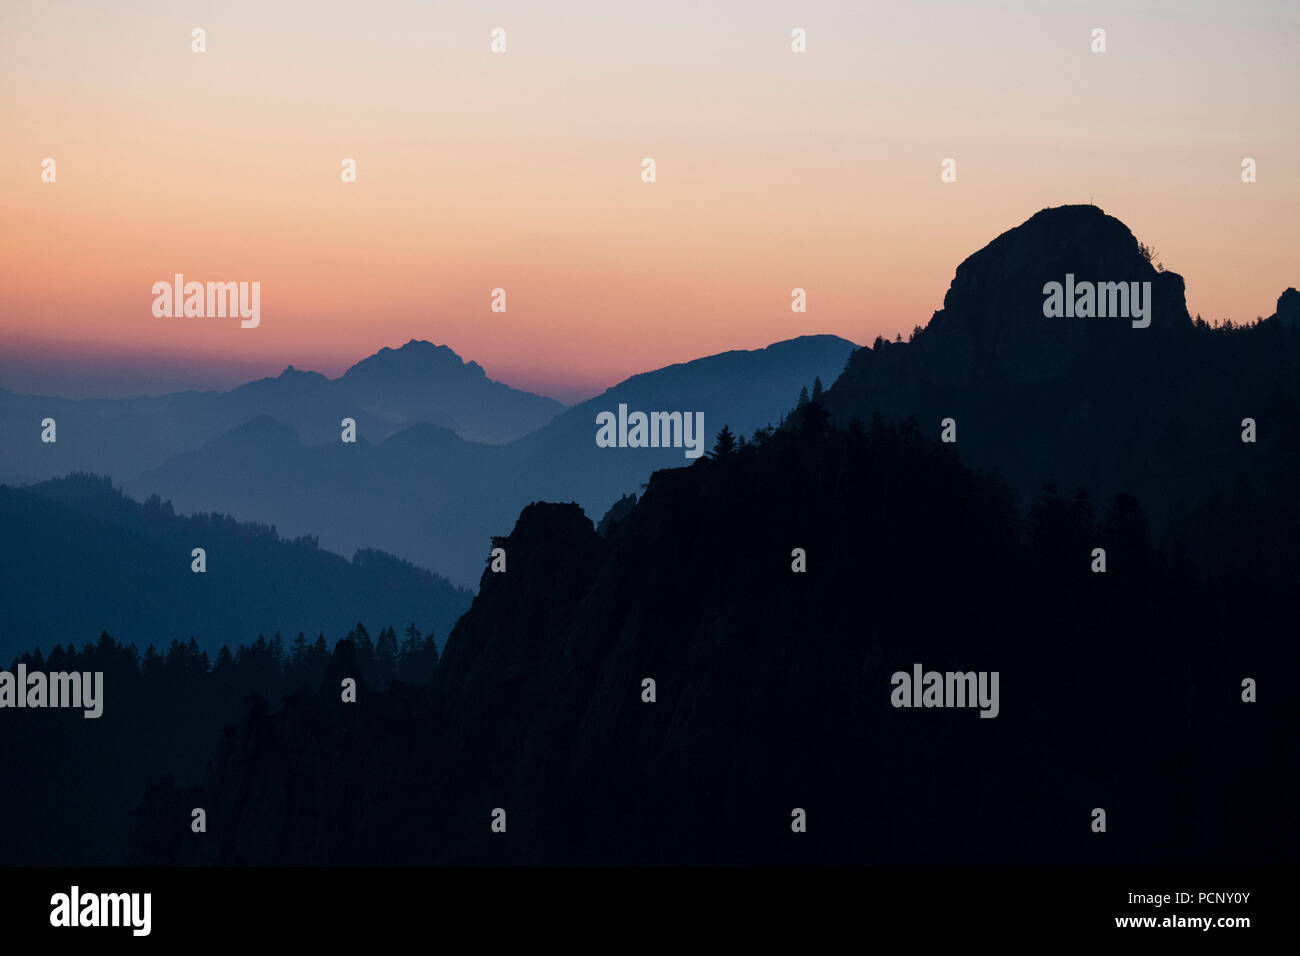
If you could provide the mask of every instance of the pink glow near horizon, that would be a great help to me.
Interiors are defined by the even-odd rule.
[[[417,338],[445,344],[509,384],[574,402],[645,369],[815,332],[866,343],[926,324],[961,260],[1042,207],[1095,200],[1186,278],[1189,310],[1213,319],[1265,316],[1296,275],[1300,147],[1294,134],[1300,21],[1292,5],[1261,3],[1245,11],[1191,4],[1016,7],[1012,17],[947,2],[871,11],[844,4],[668,3],[606,11],[581,5],[502,4],[488,18],[470,10],[395,3],[313,5],[309,14],[238,1],[216,9],[150,1],[123,12],[88,3],[14,3],[0,15],[5,147],[0,153],[1,386],[24,392],[149,394],[192,377],[196,387],[228,386],[293,365],[334,376],[367,354]],[[179,272],[196,281],[260,281],[262,324],[242,330],[237,319],[155,319],[150,286]],[[489,30],[507,27],[508,53],[489,53]],[[790,52],[791,26],[808,29],[808,53]],[[1108,52],[1089,52],[1093,25],[1108,28]],[[791,288],[807,289],[808,313],[790,312]],[[1240,182],[1240,160],[1257,159],[1258,183]],[[958,182],[940,183],[942,158],[958,160]],[[190,29],[207,29],[207,53],[191,53]],[[357,159],[357,183],[339,181],[342,158]],[[57,183],[40,182],[42,158],[57,159]],[[507,289],[508,312],[490,311],[491,289]],[[640,160],[656,159],[657,182],[641,183]]]

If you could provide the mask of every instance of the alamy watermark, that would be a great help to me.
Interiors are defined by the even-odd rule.
[[[704,412],[648,412],[634,411],[629,414],[625,403],[619,403],[617,417],[613,411],[602,411],[595,416],[597,426],[596,443],[598,447],[639,448],[685,448],[685,458],[697,459],[704,453]]]
[[[1069,317],[1092,318],[1119,317],[1132,319],[1132,328],[1147,328],[1151,322],[1151,282],[1076,282],[1073,273],[1066,273],[1064,284],[1052,280],[1045,284],[1042,291],[1045,296],[1043,315],[1050,318]]]
[[[890,677],[894,689],[891,693],[891,705],[896,708],[953,708],[980,707],[980,718],[996,718],[999,712],[999,671],[981,671],[953,672],[923,671],[921,663],[915,663],[911,672],[897,671]]]
[[[240,317],[242,328],[257,328],[260,322],[260,281],[235,281],[202,283],[195,281],[185,282],[183,274],[175,274],[171,283],[163,280],[154,283],[151,290],[155,298],[152,308],[153,315],[158,318],[185,317]]]
[[[82,893],[77,885],[71,885],[69,893],[55,893],[50,900],[51,905],[50,924],[54,927],[129,927],[136,937],[148,936],[151,931],[151,893]]]
[[[25,664],[18,663],[16,673],[0,669],[0,708],[83,708],[83,717],[90,719],[101,717],[103,710],[103,672],[55,672],[47,674],[39,671],[28,672]]]

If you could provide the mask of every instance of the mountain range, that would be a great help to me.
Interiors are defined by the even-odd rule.
[[[465,362],[448,347],[414,340],[399,349],[385,348],[350,367],[337,380],[289,366],[277,377],[260,379],[227,391],[187,391],[154,397],[73,400],[0,391],[0,440],[8,453],[0,464],[0,482],[34,481],[80,471],[109,475],[117,481],[127,481],[187,451],[192,451],[263,414],[294,427],[307,445],[340,440],[342,419],[353,418],[359,434],[376,443],[416,423],[429,423],[453,431],[467,441],[502,444],[543,426],[566,407],[552,399],[518,390],[490,379],[476,362]],[[42,420],[55,419],[57,441],[41,442]]]
[[[473,605],[456,624],[429,686],[371,695],[367,708],[340,707],[328,680],[273,714],[255,711],[216,744],[213,772],[190,789],[155,787],[145,804],[148,819],[170,819],[203,800],[233,824],[209,844],[141,842],[139,859],[216,863],[447,863],[1256,865],[1295,862],[1296,830],[1282,825],[1295,784],[1293,694],[1256,699],[1253,688],[1294,672],[1298,654],[1286,628],[1300,575],[1300,338],[1294,289],[1282,294],[1275,315],[1244,326],[1211,326],[1187,314],[1182,277],[1162,269],[1124,225],[1093,206],[1046,209],[960,264],[941,310],[908,341],[857,350],[832,387],[745,442],[722,442],[689,467],[658,470],[636,502],[626,498],[598,525],[574,503],[529,503],[500,543],[512,560],[507,574],[484,571]],[[1003,690],[996,720],[959,709],[899,709],[890,676],[924,666],[945,673],[997,671]],[[1062,318],[1044,314],[1045,287],[1068,276],[1151,285],[1149,325],[1126,316]],[[321,764],[349,768],[323,805],[297,796],[324,792]],[[489,829],[489,807],[510,813],[508,840]],[[345,641],[335,649],[336,673],[346,672],[354,651]],[[308,734],[311,751],[286,763],[280,755]],[[384,727],[420,726],[414,747]]]
[[[182,511],[219,511],[268,524],[289,535],[318,534],[322,546],[346,554],[362,546],[384,549],[468,587],[477,582],[493,536],[507,530],[520,508],[534,500],[571,500],[599,516],[625,493],[636,493],[655,469],[689,464],[682,448],[603,448],[596,446],[597,414],[626,405],[630,410],[703,412],[706,448],[723,425],[746,432],[777,422],[802,388],[836,377],[855,346],[847,340],[828,335],[800,337],[753,351],[733,351],[637,375],[566,411],[529,435],[501,446],[468,441],[452,430],[426,422],[372,442],[359,424],[356,444],[334,440],[312,445],[288,424],[264,414],[123,484],[132,496],[160,495]],[[418,342],[394,353],[423,351]]]
[[[1125,226],[1093,206],[1045,209],[960,264],[940,311],[908,341],[856,350],[823,394],[795,395],[847,342],[794,340],[757,353],[733,353],[632,379],[507,445],[485,446],[426,422],[376,442],[304,444],[294,426],[258,416],[154,474],[207,496],[244,488],[241,504],[318,522],[331,505],[349,534],[378,533],[477,556],[478,589],[426,680],[367,681],[368,636],[270,665],[235,727],[190,723],[211,755],[200,770],[193,744],[130,770],[96,766],[121,800],[142,793],[131,829],[84,825],[79,833],[105,833],[92,858],[153,864],[590,863],[1257,865],[1295,862],[1300,846],[1286,820],[1295,783],[1295,699],[1284,686],[1298,659],[1287,630],[1300,573],[1300,339],[1294,290],[1285,291],[1273,316],[1242,327],[1213,327],[1187,314],[1181,277],[1162,269]],[[160,591],[179,606],[194,584],[150,552],[172,554],[221,521],[178,518],[156,499],[135,506],[106,488],[100,514],[59,521],[59,486],[3,491],[23,540],[3,570],[40,613],[79,587],[77,559],[88,556],[97,620]],[[65,754],[84,739],[79,719],[35,722],[0,724],[6,745],[37,767],[46,790],[13,792],[6,812],[33,821],[27,856],[84,861],[88,852],[39,803],[54,794],[62,812],[118,821]],[[190,692],[234,707],[237,666],[194,667],[183,646],[146,669],[123,662],[124,703],[94,723],[130,753],[180,746],[168,728],[191,711],[159,676],[174,670]],[[715,437],[709,454],[686,464],[679,449],[597,448],[594,417],[622,402],[642,411],[709,405],[709,434],[725,421],[740,438]],[[1045,315],[1045,287],[1069,277],[1150,285],[1151,323]],[[966,707],[899,707],[892,676],[918,668],[1001,676],[996,719]],[[305,581],[280,577],[266,608],[288,606]],[[315,548],[248,527],[239,534],[307,555]],[[504,574],[485,568],[486,534],[509,555]],[[194,806],[218,823],[199,841],[186,830]],[[75,660],[122,657],[106,637]],[[104,523],[127,526],[137,543],[120,545]],[[490,827],[498,809],[509,815],[508,838]],[[339,695],[343,680],[357,675],[355,700]],[[403,580],[384,558],[379,582]],[[75,500],[97,491],[64,485]],[[264,644],[242,660],[264,662]]]

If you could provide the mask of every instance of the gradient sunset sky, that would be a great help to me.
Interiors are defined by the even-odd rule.
[[[1243,322],[1272,313],[1279,293],[1300,282],[1300,3],[1258,3],[696,2],[330,2],[4,2],[0,7],[0,388],[67,396],[152,394],[184,387],[226,387],[294,365],[335,375],[367,354],[417,337],[448,345],[501,381],[571,402],[635,373],[708,354],[826,331],[864,344],[927,323],[962,259],[1043,207],[1092,201],[1122,220],[1185,280],[1191,313]],[[238,319],[153,318],[151,285],[179,272],[196,281],[261,281],[261,327],[241,330]],[[808,313],[791,313],[791,288],[807,289]],[[505,27],[508,53],[490,53],[492,28]],[[791,53],[792,28],[807,29],[808,53]],[[490,312],[492,288],[507,289],[508,312]],[[357,159],[357,183],[340,182],[342,158]],[[957,183],[940,182],[942,158],[957,159]],[[1257,160],[1258,182],[1241,183],[1242,157]],[[641,158],[657,160],[657,183],[641,182]],[[1093,27],[1107,30],[1107,53],[1090,52]],[[192,28],[206,29],[207,53],[191,53]],[[41,183],[43,158],[57,160],[57,183]]]

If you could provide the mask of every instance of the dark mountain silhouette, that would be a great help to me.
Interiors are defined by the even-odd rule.
[[[1137,500],[1044,490],[1023,512],[1001,480],[968,471],[952,448],[921,436],[916,425],[831,428],[819,402],[806,403],[787,425],[685,468],[656,472],[644,494],[602,538],[576,504],[531,504],[503,540],[510,570],[484,573],[476,601],[454,628],[430,686],[369,691],[353,705],[338,699],[345,660],[314,694],[289,698],[278,712],[259,707],[223,735],[207,782],[192,788],[156,785],[141,808],[134,853],[138,861],[252,863],[437,862],[1016,863],[1239,864],[1296,860],[1295,829],[1277,830],[1296,780],[1287,752],[1296,709],[1283,687],[1269,702],[1242,703],[1241,677],[1293,672],[1297,651],[1275,625],[1288,618],[1296,566],[1293,547],[1283,567],[1235,568],[1231,559],[1200,567],[1179,546],[1156,547]],[[891,674],[919,663],[932,670],[998,670],[1001,713],[988,721],[971,709],[899,709],[891,706]],[[221,823],[204,841],[171,836],[196,804]],[[1300,477],[1295,450],[1274,464],[1279,479]],[[1107,834],[1092,833],[1090,812],[1100,805],[1110,814]],[[1090,571],[1091,547],[1108,549],[1108,573]],[[507,810],[507,836],[491,832],[493,808]],[[791,833],[792,809],[807,811],[807,834]],[[806,549],[807,572],[792,572],[793,548]],[[1279,533],[1300,534],[1294,506]],[[656,680],[656,702],[644,701],[644,678]],[[1249,587],[1250,610],[1239,616],[1241,588]]]
[[[356,620],[417,621],[444,637],[469,603],[470,593],[391,555],[372,550],[359,550],[351,561],[319,548],[315,539],[282,540],[271,527],[242,523],[221,515],[176,516],[171,505],[155,498],[141,504],[124,496],[105,479],[80,475],[19,489],[0,486],[0,574],[7,597],[0,605],[0,661],[22,650],[84,640],[107,629],[119,639],[142,646],[196,638],[201,648],[213,653],[223,644],[275,632],[340,633]],[[191,571],[193,548],[206,550],[206,572]]]
[[[1005,232],[959,265],[940,311],[935,313],[925,331],[915,337],[926,380],[935,385],[964,385],[990,382],[1005,385],[1050,379],[1070,370],[1082,358],[1141,349],[1142,356],[1173,347],[1193,329],[1185,306],[1183,277],[1155,268],[1151,254],[1120,221],[1094,206],[1065,206],[1042,210],[1018,227]],[[1079,282],[1152,282],[1150,328],[1136,329],[1126,317],[1049,318],[1044,315],[1044,284],[1054,281],[1064,283],[1069,273]]]
[[[1293,288],[1288,288],[1278,299],[1275,313],[1273,317],[1286,327],[1291,328],[1300,327],[1300,292]]]
[[[1287,739],[1297,715],[1291,694],[1244,703],[1243,679],[1295,672],[1297,649],[1284,633],[1300,568],[1300,408],[1293,292],[1283,296],[1276,316],[1247,328],[1212,328],[1186,315],[1180,278],[1162,270],[1120,223],[1087,206],[1045,211],[962,264],[942,311],[908,343],[860,350],[820,400],[804,395],[781,429],[719,434],[711,458],[655,474],[640,499],[622,498],[596,529],[577,504],[528,504],[504,539],[510,570],[483,573],[476,601],[456,626],[430,684],[342,704],[330,683],[274,712],[254,711],[222,737],[206,784],[152,789],[139,819],[171,821],[202,800],[226,823],[217,840],[164,843],[152,821],[137,830],[136,859],[178,862],[725,862],[1259,864],[1297,859],[1295,828],[1278,829],[1296,782]],[[970,710],[893,708],[890,676],[917,663],[934,670],[998,670],[1001,712],[991,721]],[[1072,273],[1082,280],[1151,282],[1152,324],[1044,317],[1042,286]],[[1265,423],[1268,440],[1241,442],[1241,417]],[[940,417],[957,419],[958,444],[938,443]],[[1105,807],[1112,825],[1104,836],[1089,827],[1093,807]],[[508,811],[509,837],[491,832],[490,813]],[[808,811],[808,833],[790,832],[794,807]],[[807,572],[792,571],[793,549],[806,550]],[[1107,552],[1106,573],[1094,571],[1095,547]],[[643,699],[646,677],[656,681],[656,702]]]
[[[793,403],[799,391],[819,377],[832,381],[857,346],[834,335],[813,335],[780,342],[758,350],[728,352],[634,376],[594,398],[569,408],[546,427],[512,444],[505,471],[487,486],[472,486],[472,494],[441,513],[435,527],[457,521],[464,512],[491,514],[494,529],[508,525],[525,505],[534,500],[574,500],[591,514],[601,514],[624,493],[636,491],[655,468],[678,468],[690,463],[680,448],[599,448],[595,442],[597,414],[626,404],[630,410],[704,411],[704,449],[711,445],[712,437],[725,423],[744,434],[777,423]]]
[[[956,420],[957,449],[973,466],[999,469],[1024,496],[1050,481],[1087,488],[1099,497],[1127,491],[1142,500],[1161,534],[1175,509],[1235,483],[1274,450],[1282,432],[1292,428],[1295,384],[1300,377],[1300,339],[1294,319],[1300,297],[1290,289],[1279,300],[1277,314],[1254,325],[1215,327],[1187,316],[1181,276],[1153,267],[1150,254],[1120,221],[1089,205],[1046,209],[1001,236],[959,265],[941,310],[906,343],[878,342],[853,354],[843,374],[825,394],[825,405],[839,424],[880,413],[888,422],[915,416],[927,435],[939,436],[943,418]],[[1125,318],[1050,318],[1043,315],[1045,282],[1063,282],[1068,272],[1080,280],[1152,282],[1151,327],[1136,328]],[[1257,443],[1242,444],[1244,418],[1257,422]]]
[[[118,708],[100,720],[103,746],[84,768],[52,758],[86,744],[76,720],[25,721],[1,746],[51,781],[49,796],[61,817],[85,803],[97,829],[36,826],[44,841],[15,844],[31,858],[151,863],[712,863],[1294,865],[1300,841],[1290,819],[1297,706],[1286,682],[1300,662],[1289,628],[1300,570],[1300,395],[1295,290],[1284,293],[1275,316],[1245,328],[1213,328],[1186,315],[1181,284],[1120,224],[1090,206],[1043,211],[962,264],[941,312],[909,342],[857,350],[829,389],[833,368],[791,380],[775,413],[746,419],[705,412],[712,454],[688,465],[675,451],[595,448],[594,415],[619,403],[666,411],[731,397],[715,384],[728,357],[690,388],[690,375],[659,392],[654,375],[577,407],[530,437],[495,448],[473,484],[458,484],[456,455],[486,452],[431,423],[372,444],[311,448],[276,420],[256,420],[204,453],[168,465],[210,494],[244,479],[251,507],[277,491],[259,462],[276,453],[285,510],[304,499],[362,510],[377,498],[427,494],[429,512],[398,505],[378,513],[388,529],[476,555],[480,589],[437,659],[385,628],[375,640],[358,624],[328,654],[323,637],[288,662],[265,643],[206,666],[197,645],[168,650],[188,699],[167,695],[156,656],[101,643],[58,661],[117,661]],[[1069,273],[1084,281],[1152,282],[1152,324],[1043,316],[1043,285]],[[999,672],[999,710],[893,707],[893,673],[924,670]],[[25,549],[68,571],[85,544],[65,533],[40,552],[50,500],[8,490],[27,524]],[[184,716],[191,699],[228,716],[240,681],[250,689],[237,722],[221,731]],[[102,807],[97,783],[122,802],[143,793],[132,817]],[[6,796],[6,819],[40,816],[23,797]],[[508,571],[485,569],[488,543],[505,548]],[[207,809],[209,833],[190,834],[190,810]],[[184,743],[156,729],[174,719],[193,733]],[[943,417],[957,419],[958,443],[938,442]],[[1241,442],[1241,418],[1257,420],[1258,442]],[[109,747],[136,755],[123,766],[100,756]],[[357,679],[356,703],[341,700],[340,681]],[[105,617],[116,608],[108,593],[90,596]],[[508,813],[507,834],[490,828],[496,807]],[[791,831],[794,808],[807,812],[807,833]],[[356,619],[401,621],[410,615],[365,612]],[[1109,816],[1104,835],[1090,827],[1098,806]],[[1243,701],[1244,680],[1258,680],[1258,701]]]
[[[600,448],[595,444],[597,413],[626,404],[629,410],[703,412],[706,430],[725,421],[749,430],[778,421],[803,384],[836,375],[855,346],[835,336],[807,336],[752,351],[734,351],[638,375],[567,411],[531,435],[501,447],[465,441],[451,431],[430,425],[416,425],[375,444],[361,437],[356,444],[305,445],[290,428],[266,419],[249,423],[125,485],[136,498],[158,493],[182,511],[216,510],[275,525],[288,534],[315,534],[325,547],[345,553],[359,547],[380,547],[467,586],[477,582],[491,535],[507,525],[530,501],[559,498],[577,500],[593,514],[601,514],[624,494],[636,491],[654,469],[687,463],[683,448]],[[398,353],[380,354],[365,375],[383,378],[386,364],[399,363]]]
[[[1300,336],[1295,289],[1259,324],[1213,328],[1186,315],[1180,278],[1162,270],[1124,227],[1090,206],[1041,212],[962,264],[942,310],[908,342],[856,351],[830,389],[833,369],[782,382],[753,379],[753,394],[785,392],[783,425],[705,412],[712,454],[687,466],[676,450],[597,449],[592,439],[598,410],[705,407],[725,367],[754,370],[755,355],[726,357],[695,379],[689,365],[627,382],[509,446],[476,445],[433,423],[355,445],[305,446],[294,426],[256,418],[168,468],[207,495],[243,482],[248,507],[363,510],[384,529],[475,552],[481,587],[442,649],[382,626],[376,638],[350,619],[398,622],[418,614],[367,607],[329,631],[343,641],[266,639],[208,660],[196,639],[144,654],[104,636],[93,646],[26,653],[27,666],[104,668],[110,696],[100,721],[26,711],[0,723],[0,749],[37,782],[0,794],[0,814],[32,823],[6,845],[10,861],[170,864],[1021,864],[1295,865],[1300,844],[1290,818],[1297,708],[1285,681],[1300,661],[1289,627],[1300,570]],[[379,588],[421,573],[383,556],[314,566],[315,546],[225,519],[179,519],[158,501],[135,505],[95,479],[0,491],[0,527],[17,531],[0,575],[45,635],[57,635],[70,593],[104,620],[144,592],[175,608],[193,583],[159,560],[203,532],[267,567],[303,566],[305,579],[249,575],[240,588],[273,581],[265,606],[311,618],[339,589],[291,604],[332,568],[376,569]],[[1152,324],[1043,316],[1043,285],[1069,273],[1085,281],[1152,281]],[[999,711],[893,707],[893,673],[924,670],[999,672]],[[182,606],[189,623],[220,619],[231,641],[302,623],[254,624],[226,584],[223,607]],[[485,536],[510,526],[507,572],[485,571]],[[549,502],[512,499],[520,475]],[[940,418],[957,419],[958,444],[938,442]],[[188,831],[194,806],[208,810],[208,834]],[[495,807],[509,814],[507,835],[490,830]],[[1258,441],[1242,442],[1242,418],[1256,418]],[[1093,807],[1108,812],[1108,832],[1092,832]],[[1243,679],[1258,680],[1258,701],[1243,702]],[[340,698],[345,678],[357,680],[356,703]],[[790,828],[794,808],[807,813],[807,833]],[[368,512],[376,497],[399,505]]]
[[[129,480],[264,414],[294,427],[307,445],[339,442],[342,418],[354,418],[359,436],[376,443],[415,424],[428,423],[451,429],[466,439],[491,443],[508,442],[544,425],[565,407],[561,403],[490,380],[476,362],[465,363],[449,348],[414,339],[397,350],[386,348],[353,366],[337,380],[289,366],[279,376],[260,379],[226,392],[184,392],[148,398],[71,400],[0,392],[0,438],[9,453],[0,469],[0,480],[15,483],[83,471],[107,474],[120,482]],[[55,418],[58,441],[46,444],[40,441],[42,419]]]

